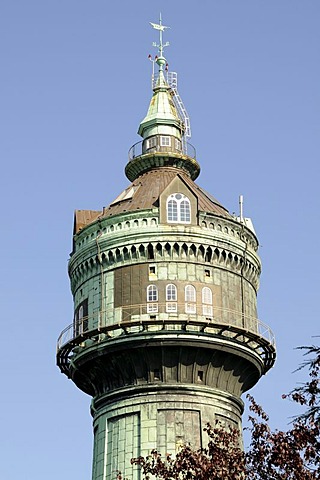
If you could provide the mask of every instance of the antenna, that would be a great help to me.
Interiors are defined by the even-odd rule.
[[[243,215],[243,195],[240,195],[239,198],[239,203],[240,213],[239,215],[240,223],[243,223],[244,218]]]

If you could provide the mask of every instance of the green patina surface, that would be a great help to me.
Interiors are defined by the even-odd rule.
[[[171,90],[165,79],[162,71],[160,71],[158,81],[153,94],[146,117],[141,122],[137,133],[144,138],[157,134],[172,135],[181,138],[181,133],[183,126],[178,114],[172,98]]]

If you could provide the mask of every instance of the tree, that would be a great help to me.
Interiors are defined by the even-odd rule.
[[[174,457],[170,455],[163,457],[155,449],[146,458],[141,457],[130,460],[132,464],[140,465],[144,478],[148,479],[152,475],[161,480],[219,480],[316,480],[320,478],[320,346],[301,347],[307,357],[306,361],[298,368],[308,368],[309,372],[308,381],[294,389],[288,394],[282,396],[304,407],[305,411],[294,419],[287,431],[272,431],[268,424],[269,418],[263,410],[250,395],[247,396],[250,402],[249,428],[251,435],[251,442],[247,451],[243,452],[240,446],[240,432],[231,427],[227,428],[217,423],[213,426],[209,424],[205,427],[208,437],[208,447],[195,450],[186,445]]]
[[[209,440],[207,448],[195,450],[186,445],[178,452],[174,458],[167,454],[164,460],[160,453],[154,450],[146,458],[142,457],[131,460],[131,463],[141,466],[144,477],[148,479],[150,475],[156,476],[156,478],[169,480],[174,479],[191,479],[214,480],[222,479],[239,480],[244,479],[245,465],[245,455],[239,444],[239,438],[240,434],[238,430],[234,428],[230,428],[227,430],[218,424],[213,428],[208,424],[204,430],[208,433]]]
[[[304,407],[305,411],[294,419],[290,428],[286,432],[280,431],[271,431],[268,425],[268,417],[255,402],[253,398],[249,396],[251,402],[250,409],[257,415],[248,417],[251,423],[251,444],[246,456],[248,479],[286,479],[311,480],[320,478],[320,346],[309,346],[300,348],[304,351],[304,355],[308,357],[297,370],[308,367],[309,373],[308,381],[292,390],[288,395],[283,395],[283,398],[288,398]]]

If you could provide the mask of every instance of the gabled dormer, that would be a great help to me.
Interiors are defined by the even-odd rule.
[[[160,196],[159,202],[160,206],[160,224],[177,225],[197,225],[198,209],[198,201],[196,196],[192,190],[183,180],[178,174],[164,190]]]

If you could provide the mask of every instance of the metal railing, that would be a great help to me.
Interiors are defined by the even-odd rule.
[[[57,346],[58,353],[68,345],[72,347],[103,332],[113,338],[124,333],[136,333],[140,331],[172,330],[202,332],[232,338],[247,344],[255,349],[269,344],[275,351],[275,337],[270,327],[257,318],[245,315],[240,312],[208,305],[189,303],[179,304],[175,302],[160,303],[151,302],[147,304],[125,306],[98,312],[93,315],[84,317],[76,322],[69,325],[62,331],[58,339]]]
[[[167,146],[163,146],[157,145],[151,148],[147,149],[143,149],[143,141],[139,141],[130,148],[128,154],[129,161],[130,161],[144,154],[161,153],[174,153],[175,155],[178,153],[185,155],[191,158],[196,159],[196,151],[193,145],[187,142],[183,141],[183,151],[179,152],[176,150]]]

